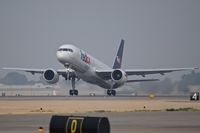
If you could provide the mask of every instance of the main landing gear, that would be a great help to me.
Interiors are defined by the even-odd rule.
[[[69,91],[70,96],[74,96],[72,95],[78,96],[78,90],[75,89],[75,81],[76,77],[74,76],[71,77],[72,85],[72,89],[69,90]]]
[[[107,92],[108,96],[115,96],[116,95],[116,91],[111,89],[108,89]]]
[[[69,91],[70,96],[74,96],[72,95],[78,96],[78,90],[73,89],[75,90],[71,89]]]
[[[107,95],[110,96],[116,96],[116,92],[117,91],[113,90],[113,87],[115,83],[113,82],[112,81],[110,89],[107,90]]]

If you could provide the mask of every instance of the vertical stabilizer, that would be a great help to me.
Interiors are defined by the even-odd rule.
[[[123,52],[124,44],[124,40],[122,39],[118,50],[117,55],[115,59],[114,66],[113,64],[113,69],[116,69],[121,68],[122,60]]]

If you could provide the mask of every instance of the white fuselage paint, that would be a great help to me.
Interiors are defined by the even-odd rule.
[[[89,83],[98,85],[99,86],[108,89],[110,89],[112,82],[111,80],[105,80],[100,77],[96,74],[96,70],[111,70],[113,69],[103,63],[97,59],[93,57],[87,53],[85,51],[78,48],[73,45],[69,44],[65,44],[67,45],[63,45],[58,49],[70,49],[73,51],[60,51],[58,50],[56,54],[57,56],[58,61],[64,65],[64,66],[68,66],[72,69],[76,71],[77,76],[81,78],[83,80]],[[114,89],[124,84],[118,84],[120,85],[115,85]],[[82,56],[81,54],[82,52]]]

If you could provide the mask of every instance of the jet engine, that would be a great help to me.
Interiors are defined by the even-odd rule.
[[[111,78],[114,82],[119,83],[125,83],[127,81],[127,77],[125,72],[124,71],[120,69],[118,69],[114,70],[111,74]]]
[[[43,78],[46,82],[50,84],[54,84],[54,83],[58,82],[59,78],[59,76],[57,72],[55,70],[51,69],[46,69],[48,70],[45,70],[43,74]]]

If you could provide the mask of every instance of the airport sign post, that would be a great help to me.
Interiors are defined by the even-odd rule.
[[[110,133],[110,125],[109,121],[107,117],[100,117],[76,116],[61,116],[54,115],[51,119],[49,129],[49,133]]]
[[[193,101],[199,101],[199,92],[192,92],[190,96],[190,100]]]

